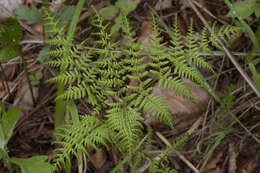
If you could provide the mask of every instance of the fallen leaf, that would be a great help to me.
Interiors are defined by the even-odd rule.
[[[173,7],[172,6],[172,0],[161,0],[163,1],[158,1],[156,5],[155,6],[155,10],[163,10],[169,8]]]
[[[10,81],[14,79],[15,75],[18,70],[19,66],[18,64],[14,64],[10,63],[11,64],[7,64],[3,65],[4,73],[4,75],[7,77],[5,78],[9,78],[6,80]]]
[[[238,167],[238,171],[239,169],[238,173],[253,173],[254,169],[258,166],[257,160],[256,162],[255,158],[252,157],[252,158],[247,159],[246,161],[240,164],[239,163],[240,167]]]
[[[24,5],[22,5],[20,6],[14,10],[14,12],[16,15],[18,19],[26,20],[28,24],[33,24],[37,23],[41,21],[41,15],[37,8],[35,7],[37,6],[32,5],[31,8],[28,7]]]
[[[27,112],[32,109],[34,105],[33,101],[29,87],[28,82],[25,80],[23,80],[17,90],[17,93],[14,101],[14,105],[18,106],[22,111],[23,113]],[[32,87],[33,93],[33,94],[36,101],[39,95],[39,88],[37,87]]]
[[[190,90],[196,101],[196,102],[193,101],[189,99],[187,99],[181,96],[176,95],[174,92],[164,88],[160,88],[156,85],[153,89],[153,93],[156,95],[161,95],[165,97],[166,103],[171,111],[173,115],[198,115],[202,113],[206,110],[208,102],[210,98],[210,97],[206,90],[189,80],[184,81],[184,82],[189,90]]]
[[[6,82],[4,82],[4,86],[3,87],[3,82],[0,82],[0,99],[2,99],[8,92],[8,91],[6,87]],[[14,82],[7,82],[9,89],[10,89],[16,84]]]
[[[1,0],[1,5],[2,5],[7,9],[12,12],[12,11],[18,7],[22,4],[23,4],[23,0]],[[10,17],[8,14],[1,10],[0,11],[0,19],[2,19],[6,17]]]
[[[64,7],[65,1],[67,0],[53,0],[51,3],[50,7],[49,8],[51,11],[52,12],[56,13],[57,12]]]
[[[32,27],[33,30],[38,33],[41,34],[43,33],[43,25],[40,21],[40,23],[33,24]]]
[[[102,168],[102,167],[106,161],[107,157],[106,151],[105,148],[101,148],[99,149],[92,154],[91,155],[90,160],[93,165],[96,169],[98,169]]]

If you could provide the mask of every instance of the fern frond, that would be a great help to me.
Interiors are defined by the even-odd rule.
[[[168,77],[168,78],[164,76],[162,76],[162,78],[158,81],[158,85],[159,87],[163,86],[163,87],[172,91],[178,95],[182,96],[186,98],[192,99],[195,97],[193,97],[191,92],[190,91],[182,81],[182,80],[176,77],[175,78],[171,77]]]
[[[114,106],[109,110],[108,110],[106,115],[105,116],[107,119],[106,124],[107,122],[107,126],[115,132],[115,136],[112,136],[116,145],[124,151],[124,153],[133,153],[133,150],[140,139],[141,130],[139,129],[143,128],[142,124],[140,123],[144,120],[143,119],[140,114],[140,113],[133,109],[128,109],[125,107],[118,106]]]
[[[171,113],[169,109],[165,103],[165,101],[163,97],[159,95],[158,95],[151,94],[145,97],[144,97],[142,102],[140,105],[140,109],[141,107],[144,111],[144,113],[149,113],[150,115],[154,115],[156,119],[163,123],[168,124],[173,130],[173,122]]]
[[[202,50],[203,52],[207,52],[211,53],[212,52],[209,48],[209,44],[208,33],[207,29],[208,30],[206,26],[204,26],[201,33],[200,39],[199,46]]]
[[[70,71],[66,72],[63,74],[61,74],[46,81],[47,82],[54,82],[52,83],[57,82],[57,83],[59,82],[64,84],[73,83],[75,81],[77,81],[78,84],[80,82],[82,77],[83,77],[81,73],[76,70],[78,69],[74,69],[74,71]]]
[[[44,27],[44,31],[45,33],[53,36],[57,35],[59,36],[63,36],[65,31],[65,26],[62,26],[61,23],[61,19],[56,15],[50,12],[48,8],[43,6],[42,10],[42,14]]]
[[[217,48],[221,50],[222,50],[221,46],[218,44],[217,39],[218,38],[222,40],[227,46],[230,46],[230,41],[232,40],[232,36],[234,38],[241,34],[243,30],[241,27],[238,27],[230,25],[225,25],[220,27],[219,31],[217,31],[217,23],[215,22],[212,27],[212,31],[209,37],[209,41]]]
[[[109,130],[107,128],[101,121],[94,117],[89,115],[85,116],[81,116],[81,120],[79,122],[71,121],[67,122],[64,126],[58,129],[56,134],[54,135],[57,137],[55,142],[53,143],[60,147],[56,149],[55,150],[54,161],[53,161],[57,168],[61,169],[63,164],[66,162],[70,163],[70,159],[72,155],[79,157],[78,155],[79,151],[85,153],[89,155],[87,150],[86,149],[87,147],[91,147],[95,149],[97,149],[98,145],[102,145],[109,149],[108,144],[110,140],[109,134]]]
[[[187,41],[186,43],[187,49],[185,49],[187,60],[188,58],[189,63],[191,63],[200,68],[206,69],[206,70],[211,72],[214,73],[214,71],[211,65],[205,61],[202,57],[199,57],[198,53],[199,49],[194,38],[194,37],[193,22],[192,18],[191,17],[190,26],[187,35]],[[205,42],[203,43],[202,41],[202,44],[206,44]],[[206,45],[201,45],[204,46]]]

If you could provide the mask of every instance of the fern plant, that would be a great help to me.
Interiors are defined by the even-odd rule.
[[[151,39],[151,46],[147,47],[139,44],[124,12],[121,12],[122,26],[122,40],[115,42],[111,42],[112,35],[109,31],[109,23],[105,25],[103,20],[93,7],[94,15],[91,23],[97,30],[91,34],[91,38],[87,39],[78,44],[72,44],[72,38],[68,40],[65,36],[65,28],[60,30],[58,24],[52,21],[55,17],[45,10],[47,21],[46,26],[46,32],[51,33],[53,38],[45,42],[53,47],[49,55],[55,58],[45,63],[54,68],[64,69],[64,72],[59,74],[48,80],[50,82],[57,82],[67,87],[66,90],[57,97],[57,99],[73,100],[82,99],[91,107],[91,111],[89,115],[77,115],[79,118],[68,120],[65,125],[60,127],[56,134],[57,139],[54,143],[59,146],[55,151],[54,163],[58,169],[65,165],[66,169],[70,169],[70,159],[73,154],[79,158],[81,153],[85,153],[90,157],[86,148],[90,147],[96,149],[101,145],[105,146],[108,151],[111,146],[116,146],[121,152],[123,157],[122,161],[112,172],[117,170],[126,163],[132,161],[134,166],[138,167],[141,158],[149,160],[152,153],[146,146],[151,146],[152,131],[149,125],[144,124],[144,114],[152,115],[161,122],[168,124],[173,130],[173,122],[170,110],[166,104],[163,96],[152,94],[153,84],[157,82],[159,86],[173,90],[176,94],[193,99],[192,95],[182,80],[189,79],[203,86],[203,77],[195,70],[194,66],[213,72],[211,65],[201,58],[198,53],[201,48],[205,49],[208,45],[210,41],[204,34],[203,39],[200,43],[195,42],[192,24],[189,29],[186,42],[183,41],[183,37],[180,33],[178,26],[177,15],[175,17],[175,23],[172,29],[173,34],[170,49],[165,47],[166,43],[162,43],[163,38],[153,17],[153,31]],[[149,129],[146,138],[142,138],[145,134],[143,129]],[[83,50],[86,44],[92,48],[87,51]],[[150,62],[144,64],[145,58],[151,58]],[[149,57],[144,55],[146,51],[150,53]],[[132,168],[133,173],[136,169]]]

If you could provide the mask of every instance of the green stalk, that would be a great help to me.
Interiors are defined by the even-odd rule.
[[[78,4],[77,5],[72,19],[68,30],[67,37],[66,39],[69,40],[71,44],[66,44],[66,50],[70,50],[72,45],[73,38],[75,34],[77,22],[78,22],[81,10],[86,0],[79,0]],[[55,127],[55,131],[59,126],[61,126],[63,122],[64,114],[66,106],[66,101],[65,101],[62,99],[56,99],[55,118],[54,123]],[[57,97],[63,94],[64,92],[64,84],[62,83],[58,83],[58,86]],[[60,70],[60,74],[64,74],[66,70],[65,68],[61,68]],[[70,55],[66,55],[64,56],[68,56]]]

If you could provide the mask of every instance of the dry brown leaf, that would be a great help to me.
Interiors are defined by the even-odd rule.
[[[4,86],[3,87],[3,83],[1,80],[0,85],[0,99],[2,99],[8,92],[6,86],[6,82],[4,82]],[[9,89],[13,87],[15,84],[14,82],[7,82]]]
[[[239,169],[238,173],[253,173],[254,169],[258,166],[257,160],[256,162],[255,157],[254,159],[253,157],[248,159],[243,163],[237,165],[240,165],[240,167],[238,167],[238,171]]]
[[[34,105],[33,101],[29,87],[28,83],[25,79],[20,85],[17,90],[17,93],[14,101],[14,105],[15,105],[21,108],[21,109],[24,113],[27,112],[32,109]],[[39,88],[37,87],[32,87],[33,93],[35,99],[36,101],[39,95]]]
[[[2,5],[7,9],[12,12],[13,10],[23,4],[23,0],[0,0],[0,4]],[[0,19],[2,19],[6,17],[9,17],[4,11],[0,10]]]
[[[13,64],[9,63],[11,64],[4,64],[3,67],[4,71],[4,75],[5,75],[8,81],[9,81],[13,80],[16,73],[19,65],[17,64]]]
[[[216,169],[207,171],[206,173],[222,173],[220,168],[218,166]]]
[[[217,167],[217,164],[220,160],[223,154],[224,153],[221,152],[217,153],[215,156],[214,155],[208,163],[203,170],[203,173],[208,173],[210,171],[218,172],[221,170]],[[219,171],[217,170],[219,169]]]
[[[172,113],[174,117],[174,126],[176,130],[175,133],[180,133],[184,131],[188,128],[197,120],[198,116],[205,112],[210,98],[210,96],[203,88],[196,85],[191,81],[186,80],[188,81],[183,82],[187,85],[187,87],[191,92],[197,102],[196,103],[193,101],[189,99],[187,99],[181,96],[177,96],[174,92],[164,88],[159,88],[158,85],[154,86],[153,90],[153,94],[158,95],[160,95],[165,98],[166,102],[165,102],[168,106]],[[165,127],[164,125],[160,125],[158,121],[153,118],[155,117],[148,115],[146,115],[146,123],[150,124],[158,130],[162,130],[166,128]]]
[[[155,6],[155,10],[163,10],[169,8],[173,7],[172,6],[172,0],[165,0],[161,1],[158,1],[156,5]]]
[[[55,12],[57,12],[64,7],[65,1],[67,0],[53,0],[51,3],[50,7],[49,7],[51,12],[57,13]]]
[[[101,148],[96,151],[94,152],[96,153],[91,154],[90,160],[93,165],[96,169],[98,169],[102,168],[105,162],[106,162],[107,156],[105,148]]]
[[[41,23],[35,23],[37,24],[33,24],[32,27],[33,30],[38,33],[41,34],[43,33],[43,24]]]
[[[210,97],[206,90],[201,87],[197,86],[194,82],[187,80],[184,82],[189,90],[190,90],[196,101],[196,102],[193,101],[189,99],[187,99],[181,96],[177,96],[174,92],[164,88],[160,88],[156,85],[153,89],[153,93],[156,95],[161,95],[165,98],[166,102],[166,103],[169,107],[172,113],[172,114],[179,115],[198,115],[204,112],[206,109]]]

